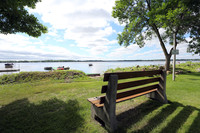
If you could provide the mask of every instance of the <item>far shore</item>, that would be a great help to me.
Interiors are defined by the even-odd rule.
[[[155,59],[151,60],[4,60],[0,61],[0,63],[26,63],[41,62],[139,62],[146,61],[144,62],[149,61],[165,61],[165,59]],[[176,61],[200,61],[200,59],[176,59]],[[171,60],[172,62],[172,59]]]

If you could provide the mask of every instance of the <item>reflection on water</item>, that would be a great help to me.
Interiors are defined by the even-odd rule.
[[[148,65],[163,65],[166,63],[163,61],[135,61],[131,62],[47,62],[29,63],[14,63],[14,65],[13,69],[20,69],[20,71],[47,71],[43,69],[45,68],[43,67],[56,67],[61,66],[70,67],[70,70],[80,70],[86,73],[103,73],[108,69],[120,67],[127,67],[139,65],[141,66]],[[0,70],[5,69],[4,63],[0,63]],[[0,75],[4,74],[8,74],[12,72],[3,72],[5,73],[0,73]],[[93,66],[89,66],[89,64],[93,64]]]

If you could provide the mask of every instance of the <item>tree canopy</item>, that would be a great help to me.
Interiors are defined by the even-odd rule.
[[[33,15],[28,13],[27,8],[27,7],[30,8],[34,9],[36,5],[36,3],[42,1],[40,0],[1,0],[0,3],[0,33],[6,34],[10,34],[20,32],[28,34],[30,36],[37,37],[41,36],[42,33],[46,33],[47,31],[47,27],[46,27],[40,23],[38,19]]]
[[[200,1],[196,0],[117,0],[113,9],[112,16],[117,19],[121,24],[125,24],[123,32],[120,34],[118,34],[118,40],[120,45],[128,46],[133,43],[138,45],[142,48],[145,44],[145,40],[150,40],[154,36],[158,37],[161,46],[167,62],[169,68],[169,63],[172,53],[173,48],[170,49],[170,51],[167,51],[166,46],[167,42],[172,45],[174,41],[176,46],[182,42],[185,42],[189,44],[189,52],[199,53],[200,51],[198,50],[200,41],[199,42],[200,34]]]

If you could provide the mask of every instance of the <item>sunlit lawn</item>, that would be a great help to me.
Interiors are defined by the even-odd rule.
[[[92,132],[108,132],[102,127],[90,118],[90,104],[86,99],[90,97],[99,96],[101,87],[103,83],[101,78],[97,78],[95,79],[89,79],[77,80],[67,83],[63,81],[50,80],[46,80],[23,83],[5,85],[1,85],[0,90],[0,133],[21,133],[23,132],[28,133],[32,132],[37,133],[58,133],[81,132],[85,133]],[[170,103],[163,105],[155,101],[149,100],[145,96],[117,104],[117,117],[120,122],[120,126],[118,132],[152,132],[156,133],[161,132],[171,133],[176,132],[187,132],[196,133],[200,132],[200,73],[190,73],[190,74],[177,75],[176,81],[172,81],[172,76],[168,74],[167,85],[167,96]]]

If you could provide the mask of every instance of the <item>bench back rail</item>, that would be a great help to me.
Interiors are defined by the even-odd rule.
[[[156,99],[162,102],[165,103],[167,102],[166,99],[165,91],[166,87],[165,83],[166,81],[166,76],[165,71],[160,70],[156,70],[154,71],[146,71],[128,72],[109,73],[105,73],[104,76],[104,81],[108,81],[110,76],[113,75],[117,75],[118,79],[118,80],[123,79],[134,78],[143,77],[145,76],[152,77],[156,75],[160,75],[160,77],[151,78],[147,79],[138,80],[129,82],[120,83],[116,83],[117,85],[116,89],[119,90],[135,87],[148,84],[151,83],[159,82],[159,84],[151,85],[144,87],[127,91],[121,92],[116,94],[116,102],[121,102],[125,100],[131,99],[142,95],[148,94],[149,94],[149,97],[149,98]],[[103,87],[102,85],[101,93],[107,93],[108,87],[108,85],[104,85]],[[105,100],[105,96],[101,96],[100,98],[99,107],[100,105],[101,107]],[[152,95],[148,93],[155,92],[153,91],[158,91],[156,92],[160,95],[159,100],[157,95],[157,98],[154,93],[153,95]],[[161,98],[163,99],[160,99]]]

